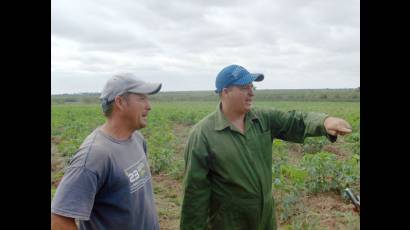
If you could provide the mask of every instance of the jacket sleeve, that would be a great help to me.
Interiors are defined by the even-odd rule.
[[[303,143],[306,137],[321,136],[326,136],[331,142],[335,142],[337,137],[329,135],[326,130],[324,126],[324,121],[329,115],[324,113],[306,112],[297,111],[293,110],[288,112],[284,112],[279,110],[268,110],[268,116],[269,124],[273,137],[287,141],[299,143]]]
[[[183,190],[184,194],[182,203],[180,227],[181,230],[194,229],[207,229],[207,224],[210,201],[210,192],[211,194],[210,182],[208,178],[208,172],[207,157],[208,155],[206,142],[199,132],[191,132],[185,151],[185,170]]]

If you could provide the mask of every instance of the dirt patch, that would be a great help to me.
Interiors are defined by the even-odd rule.
[[[332,192],[331,192],[303,197],[300,201],[306,209],[299,216],[295,216],[294,222],[291,221],[280,225],[278,229],[296,229],[294,225],[304,226],[304,222],[308,229],[327,229],[332,230],[336,229],[349,230],[354,230],[359,229],[360,220],[358,214],[353,211],[353,205],[347,202],[345,202],[341,196]],[[182,203],[182,181],[174,179],[168,175],[162,173],[153,176],[153,182],[155,197],[155,203],[157,208],[161,230],[174,230],[179,229],[181,205]],[[311,223],[315,221],[315,225]],[[306,229],[302,227],[301,229]]]
[[[52,136],[51,137],[51,142],[57,144],[61,142],[61,138],[60,137]]]
[[[304,154],[303,152],[303,148],[301,144],[291,143],[289,143],[288,146],[289,158],[289,162],[292,164],[296,164],[302,159]]]
[[[311,209],[317,210],[318,212],[323,214],[327,213],[331,210],[334,210],[343,212],[352,211],[353,206],[349,203],[345,202],[341,196],[332,192],[326,192],[328,193],[323,193],[310,196],[307,196],[303,198],[303,203],[304,201],[305,205]]]
[[[338,145],[334,144],[329,144],[331,145],[327,145],[323,146],[322,151],[330,152],[331,153],[335,154],[338,160],[343,160],[347,158],[348,157],[348,153],[341,149]]]
[[[173,126],[173,132],[176,137],[177,137],[176,140],[177,141],[176,146],[176,151],[177,155],[182,157],[186,142],[187,142],[188,137],[191,126],[180,124],[179,125],[178,123]]]
[[[51,143],[51,183],[52,187],[57,187],[62,178],[63,174],[63,171],[66,163],[66,159],[58,152],[57,145],[52,142]]]
[[[182,191],[182,186],[180,181],[178,180],[173,179],[166,174],[162,173],[160,173],[153,176],[153,180],[157,183],[170,189],[175,190],[175,192],[179,192]]]
[[[51,143],[51,156],[54,156],[57,152],[57,148],[56,143],[55,145],[52,141]]]
[[[57,147],[54,143],[51,143],[51,172],[55,172],[60,170],[64,167],[63,164],[64,164],[63,159],[58,152]]]
[[[187,137],[191,128],[191,126],[188,126],[183,124],[175,123],[174,127],[173,125],[173,129],[176,135],[177,133],[179,137],[180,136],[183,137],[183,136]]]
[[[328,192],[302,198],[302,201],[307,209],[309,214],[308,215],[317,217],[320,226],[331,230],[336,229],[359,229],[359,215],[353,211],[354,206],[346,201],[338,194],[332,192]]]
[[[155,197],[155,202],[159,218],[160,226],[160,230],[174,230],[179,229],[180,219],[180,215],[182,199],[182,177],[180,176],[175,177],[175,175],[164,173],[166,172],[161,172],[152,176],[153,180],[153,185]],[[173,126],[173,133],[175,136],[176,145],[175,146],[175,161],[183,161],[183,153],[188,137],[191,126],[176,123]]]
[[[161,230],[170,230],[179,229],[180,217],[180,211],[182,199],[182,182],[171,177],[165,174],[159,173],[161,174],[153,175],[153,183],[155,198],[155,202],[157,209],[159,217],[160,227]]]

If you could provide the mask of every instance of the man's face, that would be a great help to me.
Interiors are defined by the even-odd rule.
[[[228,100],[230,104],[232,104],[235,109],[239,112],[245,113],[249,111],[252,107],[252,103],[254,94],[254,88],[252,82],[251,84],[240,86],[232,86],[228,87],[227,92],[227,100]]]
[[[129,123],[130,128],[136,129],[140,129],[146,127],[147,125],[148,114],[151,109],[150,103],[148,99],[148,96],[143,94],[138,94],[130,93],[125,99],[126,105],[123,107],[125,108],[123,112],[124,117],[125,121]]]

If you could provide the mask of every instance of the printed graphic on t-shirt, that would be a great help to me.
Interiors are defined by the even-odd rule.
[[[151,177],[149,172],[149,168],[147,163],[145,159],[144,158],[124,170],[126,175],[128,176],[130,184],[130,192],[133,193],[143,186]]]

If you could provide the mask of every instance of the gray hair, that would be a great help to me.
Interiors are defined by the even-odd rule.
[[[108,104],[106,105],[105,109],[103,109],[104,116],[108,118],[109,117],[112,115],[113,107],[113,106],[115,102],[115,100],[112,101]],[[121,95],[118,95],[123,98],[124,98],[127,103],[128,103],[128,98],[131,93],[127,92]]]

